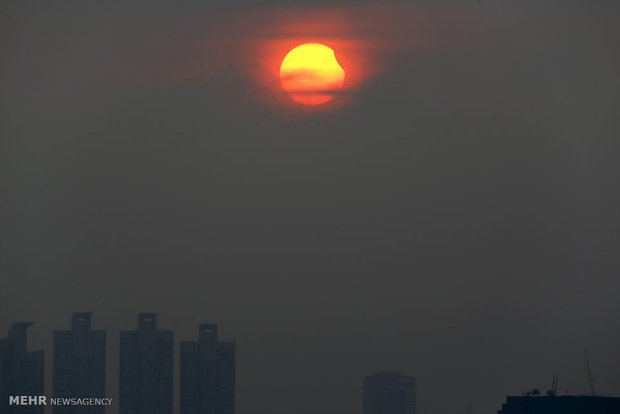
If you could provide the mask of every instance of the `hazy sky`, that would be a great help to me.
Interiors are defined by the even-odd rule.
[[[418,409],[421,414],[461,414],[472,404],[476,413],[494,413],[506,395],[537,387],[546,390],[558,372],[560,393],[587,391],[583,347],[588,347],[599,392],[620,395],[620,116],[620,34],[618,1],[483,1],[319,3],[257,2],[253,6],[171,1],[152,2],[3,1],[0,9],[0,329],[5,332],[11,321],[32,320],[31,347],[44,349],[51,374],[51,329],[68,327],[70,311],[94,311],[94,327],[108,330],[109,395],[116,397],[118,329],[133,328],[136,312],[159,312],[160,327],[175,329],[175,340],[194,340],[199,322],[218,322],[223,339],[238,341],[238,414],[360,414],[362,376],[381,371],[400,371],[418,378]],[[310,110],[292,103],[279,89],[272,68],[286,45],[300,39],[326,41],[346,62],[348,88],[323,110]]]

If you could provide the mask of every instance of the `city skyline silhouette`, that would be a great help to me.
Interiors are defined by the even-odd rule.
[[[117,361],[106,360],[106,330],[92,330],[92,312],[73,312],[71,316],[71,326],[69,330],[54,329],[53,371],[45,373],[45,351],[29,349],[27,330],[34,322],[13,322],[5,339],[0,339],[0,394],[4,400],[21,396],[67,399],[111,399],[111,404],[78,408],[65,405],[36,406],[3,405],[0,413],[41,414],[45,412],[64,413],[96,413],[119,412],[125,414],[236,414],[236,342],[219,340],[217,324],[198,324],[198,341],[181,341],[175,346],[173,329],[158,330],[158,313],[138,313],[136,330],[120,330],[119,341],[113,348],[119,352]],[[591,393],[583,395],[557,395],[559,376],[554,373],[551,388],[545,393],[538,388],[532,388],[518,396],[509,393],[498,414],[546,414],[560,410],[567,413],[609,414],[620,408],[620,398],[595,393],[587,352],[584,348]],[[417,395],[416,378],[399,372],[382,372],[364,376],[360,389],[361,401],[361,414],[417,414]],[[120,368],[117,378],[112,378],[105,373],[114,365]],[[105,391],[105,383],[115,383],[118,389]],[[52,390],[45,386],[51,376]],[[473,413],[473,407],[467,406],[467,413]]]

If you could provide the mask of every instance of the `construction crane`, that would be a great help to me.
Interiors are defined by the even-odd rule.
[[[559,377],[559,374],[555,374],[553,375],[552,384],[550,390],[547,391],[547,395],[550,396],[555,396],[557,393],[557,389]]]
[[[588,382],[590,389],[591,395],[593,396],[597,395],[595,393],[594,383],[595,385],[595,380],[591,373],[591,370],[588,355],[587,350],[588,349],[584,348],[584,354],[587,370],[588,378]]]

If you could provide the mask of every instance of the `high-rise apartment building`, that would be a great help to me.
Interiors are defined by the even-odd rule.
[[[44,407],[40,405],[9,405],[9,396],[44,396],[44,351],[36,351],[28,352],[27,341],[27,329],[33,324],[29,322],[12,323],[7,337],[0,340],[0,414],[42,414]]]
[[[157,330],[157,315],[153,313],[142,313],[138,315],[137,330],[127,331],[121,331],[119,341],[120,363],[119,378],[119,414],[173,414],[173,330]]]
[[[71,318],[71,330],[55,330],[53,342],[53,397],[58,398],[105,398],[105,330],[91,330],[91,313],[74,313]],[[97,406],[79,405],[77,406],[54,406],[54,414],[104,414],[105,406]]]
[[[180,408],[181,414],[234,414],[235,410],[235,343],[218,341],[218,325],[208,324],[199,325],[198,341],[186,342],[181,342]]]
[[[362,395],[363,414],[416,414],[416,393],[415,378],[397,373],[379,373],[364,378],[363,383],[363,397]]]

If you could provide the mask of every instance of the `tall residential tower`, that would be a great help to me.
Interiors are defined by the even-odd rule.
[[[120,356],[119,414],[172,414],[173,410],[173,330],[157,330],[157,315],[153,313],[142,313],[138,315],[137,330],[131,331],[121,331],[119,340]]]
[[[57,398],[105,398],[105,330],[91,330],[91,313],[74,313],[71,318],[71,330],[55,330],[53,344],[54,353],[53,360],[53,396]],[[104,414],[105,406],[54,406],[54,414]]]
[[[379,373],[364,378],[363,383],[363,414],[416,414],[416,393],[415,378],[397,373]]]
[[[8,405],[9,396],[44,396],[44,355],[43,351],[28,352],[27,345],[27,329],[33,324],[29,322],[12,323],[7,337],[0,340],[0,400],[0,414],[43,414],[43,406],[28,405],[24,406]]]
[[[235,343],[218,341],[218,325],[208,324],[199,325],[198,341],[192,342],[181,342],[180,414],[234,414],[235,410]]]

